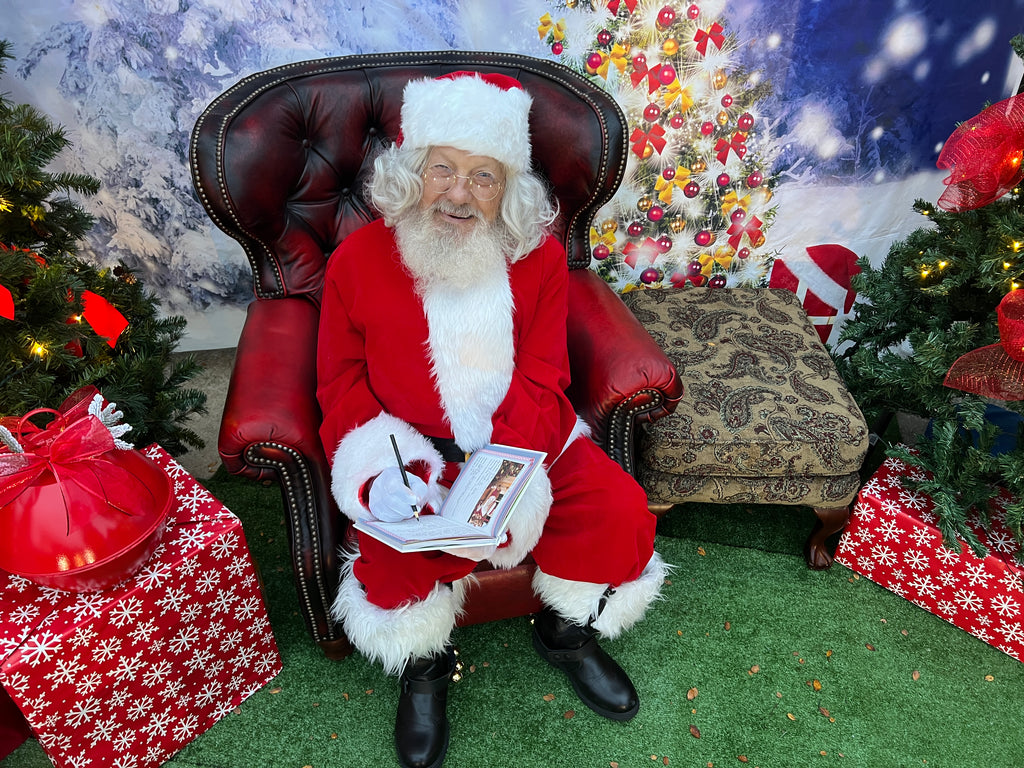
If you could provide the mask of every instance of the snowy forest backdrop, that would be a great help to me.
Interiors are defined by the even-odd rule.
[[[187,167],[187,142],[197,116],[215,96],[251,72],[302,59],[396,50],[501,50],[557,59],[537,29],[540,17],[564,18],[569,35],[618,2],[553,2],[549,0],[338,0],[325,3],[285,0],[0,0],[0,36],[10,41],[15,57],[0,88],[16,101],[32,103],[66,128],[76,150],[63,159],[68,168],[98,176],[104,189],[84,204],[98,220],[82,253],[102,267],[123,260],[159,295],[165,312],[186,316],[190,328],[182,349],[234,347],[251,293],[250,272],[241,249],[212,226],[195,197]],[[1024,29],[1023,0],[865,0],[703,0],[729,20],[729,30],[741,43],[734,55],[773,85],[760,110],[770,118],[779,180],[771,242],[782,260],[802,259],[805,246],[835,242],[878,262],[892,242],[923,224],[910,208],[914,198],[937,199],[946,172],[934,168],[940,147],[958,123],[1016,91],[1023,70],[1008,41]],[[638,0],[642,8],[662,8],[667,0]]]

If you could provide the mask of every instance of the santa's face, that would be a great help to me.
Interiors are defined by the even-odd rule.
[[[492,222],[497,218],[503,194],[504,170],[497,160],[450,147],[435,147],[430,152],[423,175],[424,188],[419,207],[421,211],[430,210],[438,223],[455,229],[465,235],[472,231],[481,221]]]

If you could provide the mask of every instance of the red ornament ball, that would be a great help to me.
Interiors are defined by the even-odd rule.
[[[680,113],[676,113],[671,116],[669,123],[671,127],[675,129],[682,128],[685,122],[684,116]]]
[[[596,72],[601,66],[603,62],[602,56],[597,52],[593,52],[586,58],[586,64],[589,70]]]
[[[645,54],[641,52],[632,58],[634,69],[642,69],[646,67],[647,62]]]
[[[691,4],[687,10],[687,15],[690,20],[695,20],[699,17],[700,13],[700,7],[696,4]]]
[[[645,108],[643,113],[644,119],[650,122],[656,121],[661,116],[661,109],[656,103],[650,103]]]
[[[754,117],[749,112],[745,112],[737,119],[737,125],[741,131],[748,131],[754,126]]]
[[[663,65],[659,71],[658,77],[660,82],[664,85],[669,85],[675,81],[677,77],[676,69],[670,65]]]
[[[659,222],[664,216],[664,209],[660,206],[656,205],[652,205],[650,209],[647,212],[648,219],[653,222]]]
[[[689,198],[693,198],[697,196],[700,192],[700,186],[696,182],[692,181],[686,184],[683,189],[684,195]]]
[[[690,276],[695,276],[701,274],[702,266],[699,260],[694,260],[689,263],[687,267],[687,274]]]
[[[730,107],[733,103],[733,97],[729,94],[724,94],[721,100],[721,105],[726,108]]]
[[[611,252],[608,246],[602,243],[596,246],[593,250],[593,257],[598,260],[603,260],[609,257]]]
[[[670,6],[664,6],[658,14],[656,22],[658,28],[664,30],[671,26],[675,19],[675,10]]]
[[[731,178],[728,173],[723,172],[717,177],[716,182],[719,187],[723,187],[728,186],[731,181]]]
[[[726,279],[724,275],[720,273],[712,275],[708,283],[708,288],[723,288],[726,284]]]
[[[670,167],[666,167],[662,172],[662,176],[666,181],[670,181],[674,179],[676,172],[674,168]]]
[[[564,47],[561,42],[554,42],[551,46],[551,50],[553,54],[557,55],[561,55],[563,53]]]
[[[661,235],[656,242],[657,247],[661,253],[666,253],[671,249],[673,245],[673,241],[666,235]]]
[[[751,251],[748,247],[744,247],[738,250],[736,255],[741,259],[746,259],[751,255]]]
[[[732,212],[730,216],[730,220],[734,223],[738,223],[742,221],[746,218],[746,211],[741,208],[737,208]]]
[[[753,171],[747,178],[747,185],[752,188],[758,187],[763,181],[763,174],[759,171]]]
[[[707,230],[701,230],[695,235],[694,240],[697,245],[701,247],[705,247],[709,245],[713,242],[713,234]]]
[[[712,134],[715,129],[715,125],[710,121],[706,121],[700,126],[700,131],[703,135],[708,136]]]
[[[645,270],[641,273],[640,278],[641,282],[648,285],[659,281],[661,277],[661,272],[657,269],[652,267]]]
[[[597,35],[597,42],[603,46],[607,46],[612,40],[612,35],[608,29],[602,29]]]
[[[634,221],[629,224],[627,228],[627,234],[633,237],[638,236],[643,233],[644,227],[643,223],[639,221]]]

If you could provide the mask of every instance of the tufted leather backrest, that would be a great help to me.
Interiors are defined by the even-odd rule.
[[[589,228],[594,214],[612,195],[622,179],[627,149],[625,119],[613,99],[585,78],[556,63],[514,54],[443,51],[347,56],[289,64],[249,76],[218,97],[199,117],[191,138],[190,161],[195,188],[214,223],[243,246],[253,269],[255,295],[260,298],[304,295],[318,302],[326,260],[345,236],[377,216],[364,197],[364,187],[377,153],[398,134],[403,86],[409,80],[464,69],[507,74],[517,78],[534,99],[530,120],[535,169],[548,181],[561,210],[553,232],[565,244],[570,268],[583,268],[590,264]]]

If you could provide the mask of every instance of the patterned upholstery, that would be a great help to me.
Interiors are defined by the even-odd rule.
[[[798,504],[816,508],[819,514],[848,507],[860,487],[859,471],[868,449],[868,430],[864,417],[841,381],[829,354],[793,293],[782,289],[667,289],[630,292],[622,298],[676,366],[685,388],[685,396],[674,414],[646,427],[639,438],[638,476],[654,507],[689,502]],[[819,553],[817,567],[826,567]]]

